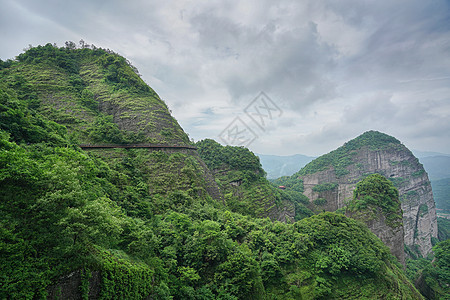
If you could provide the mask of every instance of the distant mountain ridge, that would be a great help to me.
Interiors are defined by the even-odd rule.
[[[259,158],[264,170],[266,171],[268,179],[275,179],[284,176],[289,176],[293,174],[310,162],[316,157],[307,156],[301,154],[297,154],[289,156],[282,156],[272,155],[256,154]]]
[[[422,151],[411,149],[413,150],[411,150],[416,157],[420,159],[425,157],[438,156],[446,156],[450,157],[450,154],[438,152],[430,151]]]
[[[431,156],[427,157],[419,158],[419,161],[422,163],[430,178],[430,180],[437,180],[446,178],[450,178],[450,156]]]

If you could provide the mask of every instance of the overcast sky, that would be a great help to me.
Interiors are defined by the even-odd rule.
[[[29,45],[43,45],[50,42],[63,46],[65,41],[77,42],[81,39],[98,47],[108,48],[128,58],[139,70],[143,78],[169,106],[174,116],[192,139],[214,138],[224,144],[248,144],[252,151],[265,154],[289,155],[297,153],[317,156],[328,152],[367,130],[376,130],[395,136],[411,149],[450,153],[450,2],[442,0],[369,1],[353,0],[329,1],[314,0],[296,1],[216,1],[80,0],[75,1],[47,0],[0,0],[0,59],[14,58]],[[232,139],[233,133],[238,133],[237,139]]]

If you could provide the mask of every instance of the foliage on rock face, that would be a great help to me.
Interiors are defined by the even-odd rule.
[[[184,144],[189,143],[188,137],[170,115],[168,108],[155,92],[141,79],[136,69],[124,58],[108,50],[85,45],[81,49],[77,49],[74,43],[68,42],[65,47],[58,47],[50,44],[34,47],[19,55],[15,61],[2,62],[0,70],[0,78],[4,88],[12,89],[23,106],[27,105],[34,113],[39,112],[45,115],[54,122],[65,126],[72,137],[82,143],[145,143]],[[18,118],[14,114],[7,118]]]
[[[337,149],[319,157],[308,164],[297,173],[292,176],[297,176],[297,177],[301,175],[312,174],[316,172],[325,170],[333,166],[336,176],[339,177],[348,174],[346,167],[353,163],[352,156],[355,152],[357,150],[363,147],[370,147],[371,150],[379,150],[391,146],[400,145],[400,141],[393,137],[376,131],[368,131],[345,144]]]
[[[348,204],[347,209],[352,212],[380,207],[387,220],[388,224],[392,227],[397,227],[402,221],[402,217],[401,204],[399,200],[398,190],[393,186],[392,182],[388,180],[380,174],[371,174],[357,184],[353,194],[353,200]]]
[[[276,206],[280,207],[283,203],[290,202],[295,210],[295,221],[312,215],[312,212],[304,205],[308,202],[306,197],[300,193],[291,191],[286,192],[272,185],[265,177],[265,173],[260,164],[259,158],[250,151],[243,147],[223,146],[214,140],[206,139],[196,143],[200,157],[207,165],[209,169],[213,171],[216,181],[224,194],[227,207],[232,211],[255,217],[272,217],[270,211]]]
[[[421,299],[386,248],[364,225],[341,215],[326,213],[288,224],[255,218],[228,211],[205,194],[198,160],[190,154],[137,150],[82,151],[64,127],[51,122],[54,115],[45,114],[24,90],[14,93],[9,90],[15,82],[7,75],[7,87],[2,86],[1,114],[12,118],[0,120],[0,299],[46,299],[49,290],[61,277],[80,270],[85,274],[78,298],[87,298],[89,287],[86,281],[91,273],[100,271],[99,294],[101,299],[338,299],[346,298],[363,299]],[[22,58],[29,66],[50,64],[32,51]],[[77,66],[70,63],[68,55],[66,63],[50,62],[70,73],[76,72]],[[0,71],[14,72],[8,68],[25,66],[13,62]],[[48,90],[40,85],[39,96]]]
[[[300,176],[311,174],[333,168],[337,178],[349,174],[347,167],[353,164],[353,156],[357,153],[355,152],[363,147],[368,147],[372,150],[380,150],[389,147],[395,147],[402,144],[396,138],[376,131],[368,131],[354,139],[349,141],[339,148],[317,158],[312,161],[296,173],[291,176],[284,176],[273,181],[276,184],[286,186],[286,190],[294,190],[299,192],[303,192],[303,183]]]
[[[62,145],[68,142],[63,136],[66,132],[66,128],[54,122],[42,117],[36,115],[36,114],[33,110],[29,108],[30,102],[17,95],[17,93],[12,89],[0,84],[0,129],[10,134],[12,139],[17,142],[32,143],[43,142],[52,143],[56,145]]]
[[[303,180],[299,179],[298,176],[283,176],[272,181],[272,183],[277,186],[284,186],[286,190],[293,191],[300,193],[304,192]]]
[[[336,183],[322,183],[324,184],[319,184],[314,186],[312,189],[315,192],[320,192],[329,191],[334,189],[339,185]]]
[[[410,280],[416,283],[416,286],[420,291],[424,295],[429,299],[447,299],[450,294],[450,239],[448,239],[439,243],[433,247],[434,257],[415,259],[417,260],[409,259],[407,262],[407,274]]]
[[[242,147],[228,146],[223,146],[211,139],[206,139],[196,143],[200,155],[211,170],[232,169],[232,170],[249,171],[260,177],[265,175],[258,157],[251,152],[246,148]]]

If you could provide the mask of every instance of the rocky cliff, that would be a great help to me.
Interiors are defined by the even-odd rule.
[[[397,139],[375,131],[369,131],[350,141],[341,147],[315,160],[306,166],[294,176],[303,181],[305,194],[317,210],[335,211],[344,207],[352,197],[353,191],[357,183],[370,174],[378,173],[389,179],[399,191],[403,213],[404,235],[405,245],[412,251],[425,256],[431,252],[432,246],[431,238],[437,238],[437,220],[434,200],[428,175],[416,157],[402,144]]]
[[[403,226],[401,204],[399,200],[399,196],[398,191],[391,182],[379,174],[373,174],[358,183],[353,193],[353,198],[348,204],[346,208],[346,214],[347,216],[364,222],[373,233],[382,240],[385,245],[389,247],[391,252],[403,266],[406,266],[404,247],[404,230]]]

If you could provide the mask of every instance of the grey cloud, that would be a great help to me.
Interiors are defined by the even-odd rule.
[[[392,95],[385,94],[381,93],[373,96],[370,96],[364,99],[359,100],[356,104],[349,106],[344,109],[344,113],[343,118],[345,122],[352,123],[368,123],[372,124],[390,122],[395,122],[396,115],[399,109],[399,107],[392,102],[391,99]]]
[[[291,107],[295,109],[303,109],[308,105],[318,100],[329,98],[334,94],[333,83],[325,76],[335,65],[333,58],[334,49],[326,44],[320,43],[315,24],[310,22],[300,21],[291,28],[280,30],[281,24],[277,24],[277,20],[269,20],[264,26],[256,27],[245,26],[235,23],[229,19],[208,14],[201,14],[194,19],[193,24],[200,34],[200,46],[211,49],[216,53],[220,53],[225,56],[231,56],[234,67],[224,72],[219,72],[219,77],[227,86],[233,98],[240,99],[243,95],[247,97],[262,91],[279,94],[290,102]]]
[[[444,0],[428,1],[360,1],[354,0],[332,1],[274,1],[264,0],[252,3],[240,1],[209,2],[165,1],[133,1],[103,0],[96,1],[16,0],[0,0],[2,7],[0,11],[0,37],[3,41],[0,57],[4,59],[13,57],[29,44],[33,45],[83,39],[100,47],[107,47],[129,58],[152,87],[177,110],[183,111],[182,120],[185,130],[199,137],[200,133],[212,137],[219,133],[207,130],[226,123],[226,114],[244,108],[260,91],[264,91],[289,113],[289,119],[279,120],[265,138],[281,145],[280,151],[326,152],[369,129],[380,130],[425,149],[447,152],[443,148],[449,146],[448,98],[450,78],[450,43],[449,2]],[[205,117],[199,122],[198,117],[206,108],[221,107],[213,117]],[[200,100],[197,111],[189,104]],[[287,141],[281,140],[282,134],[292,134]],[[191,116],[180,108],[190,106]],[[255,149],[263,154],[265,149]]]

